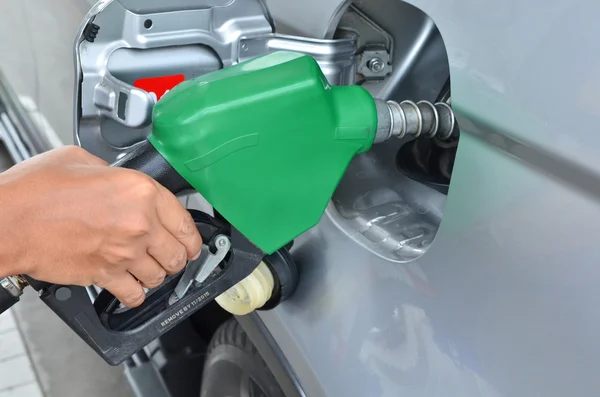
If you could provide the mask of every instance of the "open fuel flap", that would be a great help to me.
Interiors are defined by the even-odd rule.
[[[75,142],[87,150],[111,163],[146,137],[150,131],[153,106],[167,91],[183,81],[278,50],[295,51],[314,56],[330,83],[334,85],[346,85],[355,83],[359,69],[358,37],[350,31],[342,32],[334,40],[318,40],[277,34],[268,10],[262,0],[174,0],[167,2],[140,0],[101,1],[91,9],[81,26],[75,45],[76,71]],[[388,66],[379,71],[388,72]]]

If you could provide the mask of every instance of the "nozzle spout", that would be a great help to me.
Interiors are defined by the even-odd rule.
[[[420,101],[416,103],[408,100],[399,103],[394,101],[385,101],[380,99],[376,99],[378,126],[374,143],[378,143],[386,141],[393,137],[402,138],[406,136],[436,138],[443,140],[449,140],[458,136],[459,130],[452,108],[446,102],[439,102],[434,104],[428,101]]]

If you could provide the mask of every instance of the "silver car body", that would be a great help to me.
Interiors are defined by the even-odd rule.
[[[433,100],[450,69],[452,104],[462,129],[459,147],[448,197],[405,178],[389,175],[392,145],[378,148],[354,161],[320,224],[296,240],[293,252],[301,267],[301,283],[293,299],[274,310],[257,314],[307,397],[350,396],[594,396],[600,388],[600,378],[595,374],[600,354],[600,314],[594,309],[600,283],[596,238],[600,235],[600,163],[598,159],[600,112],[594,103],[600,84],[600,52],[595,50],[596,23],[600,2],[452,0],[360,0],[355,3],[394,37],[394,73],[386,82],[369,87],[375,95],[387,98]],[[330,38],[349,2],[337,0],[267,0],[279,31],[315,38]],[[48,87],[43,80],[36,87],[43,111],[62,115],[51,123],[63,128],[72,113],[71,103],[57,103],[55,80]],[[399,239],[386,225],[397,224],[394,211],[409,212],[411,225],[418,225],[419,245]],[[76,28],[73,14],[82,18],[87,7],[79,0],[75,11],[56,0],[54,10]],[[376,211],[392,218],[379,219],[378,240],[370,238]],[[41,46],[34,50],[41,57],[48,49]],[[59,42],[71,51],[73,41]],[[60,89],[72,90],[63,80]]]
[[[331,210],[318,226],[297,242],[296,253],[303,267],[301,288],[292,302],[261,316],[310,396],[595,396],[600,385],[594,373],[600,351],[597,336],[600,318],[595,308],[600,276],[595,248],[600,230],[598,136],[595,125],[600,119],[593,94],[600,83],[594,41],[595,21],[600,5],[592,2],[521,2],[413,0],[409,2],[427,14],[441,32],[449,61],[453,107],[459,118],[461,137],[452,179],[439,230],[430,249],[421,258],[405,263],[391,261],[352,243],[352,236],[342,230]],[[282,24],[301,34],[327,36],[342,1],[278,2],[270,8]],[[399,1],[359,1],[394,30],[416,21],[393,9],[405,10]],[[421,98],[420,92],[400,91],[400,97]],[[428,45],[427,23],[423,23],[423,40],[413,42]]]

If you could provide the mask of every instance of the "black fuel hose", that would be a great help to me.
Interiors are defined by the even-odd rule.
[[[177,172],[167,161],[154,147],[148,140],[144,141],[136,145],[133,149],[110,166],[132,169],[142,172],[149,176],[173,193],[176,194],[192,188],[188,182],[180,176]]]

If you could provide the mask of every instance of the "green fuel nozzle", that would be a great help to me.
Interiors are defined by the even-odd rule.
[[[180,83],[155,105],[153,113],[153,128],[148,140],[176,171],[216,209],[221,215],[247,238],[267,253],[272,253],[315,225],[322,216],[333,193],[351,160],[359,153],[367,151],[375,140],[377,129],[377,107],[370,93],[358,86],[331,87],[313,57],[289,52],[277,52]]]
[[[331,86],[315,60],[310,56],[287,52],[277,52],[180,83],[156,104],[153,113],[153,128],[148,140],[185,181],[201,194],[224,218],[264,252],[272,253],[317,224],[350,162],[355,156],[368,150],[373,143],[407,135],[450,136],[453,132],[454,119],[450,108],[444,104],[383,101],[375,99],[360,86]]]

